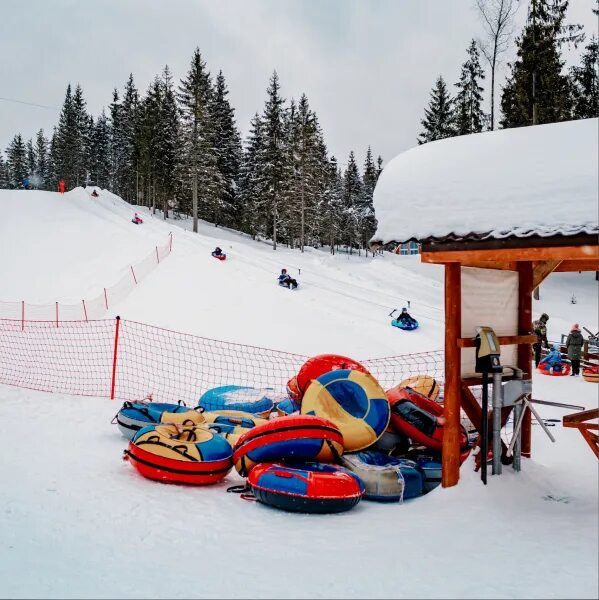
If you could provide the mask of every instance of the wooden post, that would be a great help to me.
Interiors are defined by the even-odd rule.
[[[532,310],[533,276],[533,262],[518,262],[519,289],[518,294],[518,335],[526,335],[532,333]],[[521,451],[523,456],[527,457],[531,457],[531,442],[532,422],[530,409],[526,407],[521,430]],[[531,348],[527,343],[526,345],[520,344],[517,350],[517,366],[526,373],[532,374],[532,365]]]
[[[442,487],[450,487],[457,484],[459,479],[460,455],[459,435],[460,429],[461,368],[460,351],[456,342],[461,335],[461,267],[459,263],[445,264],[445,353],[444,424],[442,449]]]
[[[116,376],[117,360],[118,346],[119,336],[120,320],[120,316],[116,316],[115,336],[114,340],[113,363],[111,383],[111,390],[110,399],[114,400],[115,396]]]

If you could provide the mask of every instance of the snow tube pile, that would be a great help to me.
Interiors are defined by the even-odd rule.
[[[293,413],[299,412],[300,408],[299,404],[290,398],[285,399],[276,404],[276,411],[279,416],[285,416],[289,415]]]
[[[396,386],[392,389],[409,387],[415,391],[433,400],[437,400],[440,390],[439,384],[431,375],[414,375],[403,380]]]
[[[286,385],[287,395],[288,393],[288,398],[297,403],[301,402],[302,395],[303,395],[299,387],[298,383],[297,376],[293,376],[293,377],[289,379]]]
[[[221,436],[202,426],[181,429],[173,425],[152,425],[137,431],[125,452],[125,457],[130,461],[140,474],[147,478],[164,482],[203,485],[214,483],[225,477],[232,467],[232,449],[230,444]]]
[[[393,502],[402,501],[405,483],[400,467],[401,463],[400,459],[376,451],[368,450],[352,454],[346,454],[341,457],[342,465],[349,469],[361,479],[365,487],[364,498],[368,500],[387,502]]]
[[[588,367],[583,369],[582,372],[583,379],[588,382],[595,383],[599,383],[599,366],[595,366],[593,367]]]
[[[358,504],[364,492],[364,486],[361,480],[349,471],[339,466],[309,462],[297,465],[286,465],[267,463],[261,464],[252,469],[247,480],[248,486],[259,502],[287,511],[310,513],[335,513],[349,510]]]
[[[385,392],[378,383],[370,374],[354,370],[342,369],[328,372],[311,382],[302,400],[301,409],[302,414],[313,415],[327,419],[336,425],[343,435],[343,446],[346,451],[357,451],[372,445],[383,434],[389,423],[390,415],[390,406]]]
[[[538,366],[538,371],[544,375],[559,376],[564,376],[569,375],[571,371],[571,367],[570,363],[563,362],[560,367],[554,365],[553,370],[548,363],[543,363]]]
[[[441,484],[442,470],[442,466],[440,458],[436,458],[428,455],[415,456],[415,461],[423,475],[423,489],[424,493],[427,493]]]
[[[406,436],[394,430],[393,425],[389,425],[380,437],[370,449],[377,450],[389,455],[397,455],[405,453],[409,450],[411,443],[410,439]]]
[[[438,451],[442,451],[443,427],[443,406],[437,403],[407,387],[408,388],[394,388],[388,392],[389,401],[391,406],[391,422],[394,428],[408,437],[415,442]],[[462,462],[467,457],[470,451],[466,429],[461,426],[460,437],[460,445]]]
[[[247,386],[229,385],[214,388],[207,391],[199,398],[198,407],[208,411],[233,410],[241,411],[253,414],[267,419],[274,406],[273,394],[272,390],[255,388]]]
[[[315,356],[307,360],[302,366],[297,374],[295,384],[301,399],[312,381],[325,374],[337,370],[347,370],[349,369],[369,374],[368,370],[358,362],[348,357],[334,354],[325,354]]]
[[[234,445],[242,435],[255,426],[262,425],[269,421],[246,412],[230,410],[207,412],[202,413],[208,428],[212,431],[220,434],[226,438],[232,446]]]
[[[297,415],[278,418],[253,428],[239,438],[234,447],[233,461],[236,469],[240,475],[247,476],[257,463],[288,461],[310,461],[333,462],[343,453],[343,437],[336,425],[324,419],[314,416]]]
[[[403,458],[398,458],[400,465],[400,470],[404,479],[404,488],[403,499],[405,500],[417,497],[422,496],[424,492],[424,478],[421,470],[417,463],[411,460]]]
[[[392,326],[408,331],[414,330],[418,328],[419,324],[417,320],[413,320],[408,322],[402,321],[398,321],[396,318],[391,321]]]
[[[181,404],[159,403],[137,402],[125,402],[120,410],[115,417],[115,421],[123,436],[130,440],[136,432],[150,424],[157,424],[176,423],[185,426],[191,426],[198,425],[204,422],[204,418],[202,414],[189,408]]]

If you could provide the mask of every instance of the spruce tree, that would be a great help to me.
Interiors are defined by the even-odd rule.
[[[420,121],[425,130],[418,136],[418,143],[422,144],[436,140],[454,136],[456,132],[455,127],[454,106],[454,102],[447,90],[445,82],[440,75],[434,87],[431,92],[431,97],[428,108],[425,109],[425,118]]]
[[[35,187],[42,189],[50,189],[47,187],[48,169],[48,140],[45,138],[43,129],[40,129],[36,136],[35,148],[34,152],[35,156],[35,166],[34,170],[35,176]]]
[[[462,66],[460,81],[454,85],[459,89],[455,99],[455,122],[457,135],[462,135],[481,132],[486,118],[481,106],[483,99],[482,93],[483,89],[480,82],[485,76],[480,64],[478,47],[474,39],[467,50],[468,58]]]
[[[502,114],[501,126],[505,128],[564,121],[571,119],[572,109],[572,97],[570,81],[563,71],[564,65],[559,48],[566,41],[577,41],[577,26],[563,24],[569,0],[534,0],[531,12],[521,35],[516,41],[517,49],[517,59],[511,66],[511,71],[502,92],[501,104]]]
[[[373,201],[373,194],[377,179],[377,174],[370,147],[369,145],[367,152],[362,180],[362,188],[356,204],[356,214],[358,226],[357,234],[362,249],[367,249],[369,241],[375,233],[377,222],[375,216]]]
[[[9,182],[8,166],[2,155],[0,151],[0,189],[7,189],[10,187]]]
[[[581,65],[570,68],[570,75],[573,85],[574,104],[573,115],[575,119],[592,118],[599,116],[599,49],[597,37],[593,35],[582,56]]]
[[[73,95],[73,107],[75,123],[74,140],[74,163],[73,167],[75,178],[75,185],[80,186],[85,185],[87,181],[90,152],[90,142],[91,138],[92,124],[86,110],[86,104],[81,86],[78,84]]]
[[[15,189],[24,189],[23,181],[27,175],[27,155],[26,146],[23,141],[21,134],[16,134],[6,150],[8,170],[9,187]]]
[[[351,150],[348,160],[348,165],[343,177],[342,198],[342,225],[343,233],[342,242],[349,247],[351,253],[354,247],[359,243],[360,239],[359,224],[360,226],[360,200],[363,196],[363,185],[355,159],[354,152]]]
[[[109,189],[111,177],[111,135],[110,128],[107,116],[103,110],[94,125],[91,137],[90,170],[90,184]]]
[[[377,182],[383,169],[383,160],[381,156],[379,155],[377,159],[377,163],[376,176]]]
[[[29,180],[29,184],[31,187],[35,187],[35,180],[34,176],[35,172],[35,164],[36,164],[34,147],[32,139],[29,139],[26,145],[27,167],[27,176]]]

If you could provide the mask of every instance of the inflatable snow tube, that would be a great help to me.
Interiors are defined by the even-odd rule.
[[[267,463],[256,466],[249,475],[247,483],[258,502],[287,511],[307,513],[336,513],[349,510],[358,504],[364,493],[364,485],[357,476],[342,467],[325,464],[307,462],[293,465],[286,465]]]
[[[399,321],[394,318],[391,322],[391,325],[398,328],[402,330],[409,331],[417,329],[419,326],[418,320],[413,320],[409,322]]]
[[[311,382],[324,374],[334,370],[352,370],[370,374],[368,370],[358,362],[348,357],[334,354],[324,354],[312,357],[305,362],[300,369],[296,377],[296,383],[300,393],[303,396]]]
[[[442,450],[443,428],[443,406],[407,387],[408,388],[394,388],[388,392],[389,401],[391,406],[391,423],[396,430],[409,437],[412,441],[438,451]],[[468,455],[470,451],[466,429],[461,425],[459,441],[460,445],[462,462]]]
[[[331,422],[321,418],[313,416],[298,415],[278,418],[267,423],[253,428],[239,438],[234,448],[233,459],[236,469],[240,475],[247,476],[254,466],[259,463],[310,460],[324,462],[335,462],[343,451],[343,437],[338,428]]]
[[[582,373],[583,379],[588,382],[595,383],[599,383],[599,366],[583,368]]]
[[[400,470],[404,479],[404,486],[403,499],[405,500],[417,497],[422,496],[424,492],[424,479],[422,471],[416,462],[403,458],[398,458]]]
[[[345,451],[355,451],[363,449],[374,444],[387,428],[390,418],[390,406],[385,392],[378,383],[370,374],[354,370],[333,370],[319,377],[311,382],[302,400],[301,409],[302,414],[313,415],[327,419],[335,424],[342,433]]]
[[[209,429],[222,435],[233,446],[243,434],[253,427],[267,423],[268,420],[241,411],[227,410],[222,411],[206,412],[202,413]]]
[[[212,256],[217,259],[221,261],[227,260],[226,259],[226,254],[217,255],[213,253],[211,253]]]
[[[341,464],[357,475],[361,480],[365,487],[364,499],[383,502],[397,502],[402,500],[404,491],[404,478],[400,468],[401,464],[400,459],[376,451],[368,450],[352,454],[346,454],[341,457]]]
[[[423,477],[423,492],[426,494],[441,484],[442,470],[441,460],[434,457],[422,455],[415,458],[415,461],[422,473]]]
[[[378,440],[368,450],[376,450],[388,455],[400,456],[406,453],[412,444],[409,438],[403,434],[395,431],[391,425],[389,425]]]
[[[440,389],[439,383],[430,375],[414,375],[403,380],[396,386],[387,392],[388,394],[397,388],[404,388],[409,387],[415,391],[433,400],[437,400],[439,395]]]
[[[137,432],[129,443],[125,456],[141,475],[150,479],[170,483],[182,483],[196,485],[204,485],[214,483],[224,478],[232,467],[232,447],[223,437],[203,426],[198,427],[179,428],[173,425],[158,425],[145,427]]]
[[[117,414],[114,420],[123,436],[130,440],[137,431],[151,424],[158,424],[175,423],[186,426],[191,426],[198,425],[204,422],[204,418],[202,414],[186,406],[180,404],[137,402],[125,402]]]
[[[285,399],[276,404],[276,411],[279,416],[286,416],[294,413],[299,412],[300,408],[299,404],[290,398]]]
[[[551,368],[547,363],[540,364],[538,367],[538,371],[544,375],[557,376],[565,376],[571,374],[571,367],[570,363],[564,362],[557,371],[555,366],[552,371]]]
[[[295,402],[301,402],[302,395],[303,395],[299,387],[298,383],[297,376],[294,376],[287,381],[286,387],[288,398]]]
[[[266,419],[274,407],[273,392],[267,389],[260,389],[247,386],[229,385],[214,388],[207,391],[199,398],[198,407],[208,411],[235,410],[253,414]]]

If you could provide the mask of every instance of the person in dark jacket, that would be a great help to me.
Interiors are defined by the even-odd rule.
[[[406,307],[403,307],[401,313],[397,318],[397,322],[402,322],[408,325],[415,323],[415,319],[409,314]]]
[[[572,327],[566,341],[567,353],[572,365],[572,371],[571,376],[576,376],[580,375],[580,362],[582,354],[582,350],[584,339],[578,323],[575,323]]]
[[[284,267],[278,277],[278,281],[279,285],[290,288],[294,289],[298,287],[297,281],[288,274],[286,269]]]
[[[533,321],[532,326],[533,333],[537,335],[537,341],[533,344],[535,367],[538,367],[541,359],[541,352],[542,346],[549,349],[549,345],[547,337],[547,329],[546,324],[550,317],[545,313],[543,313],[538,320]]]

